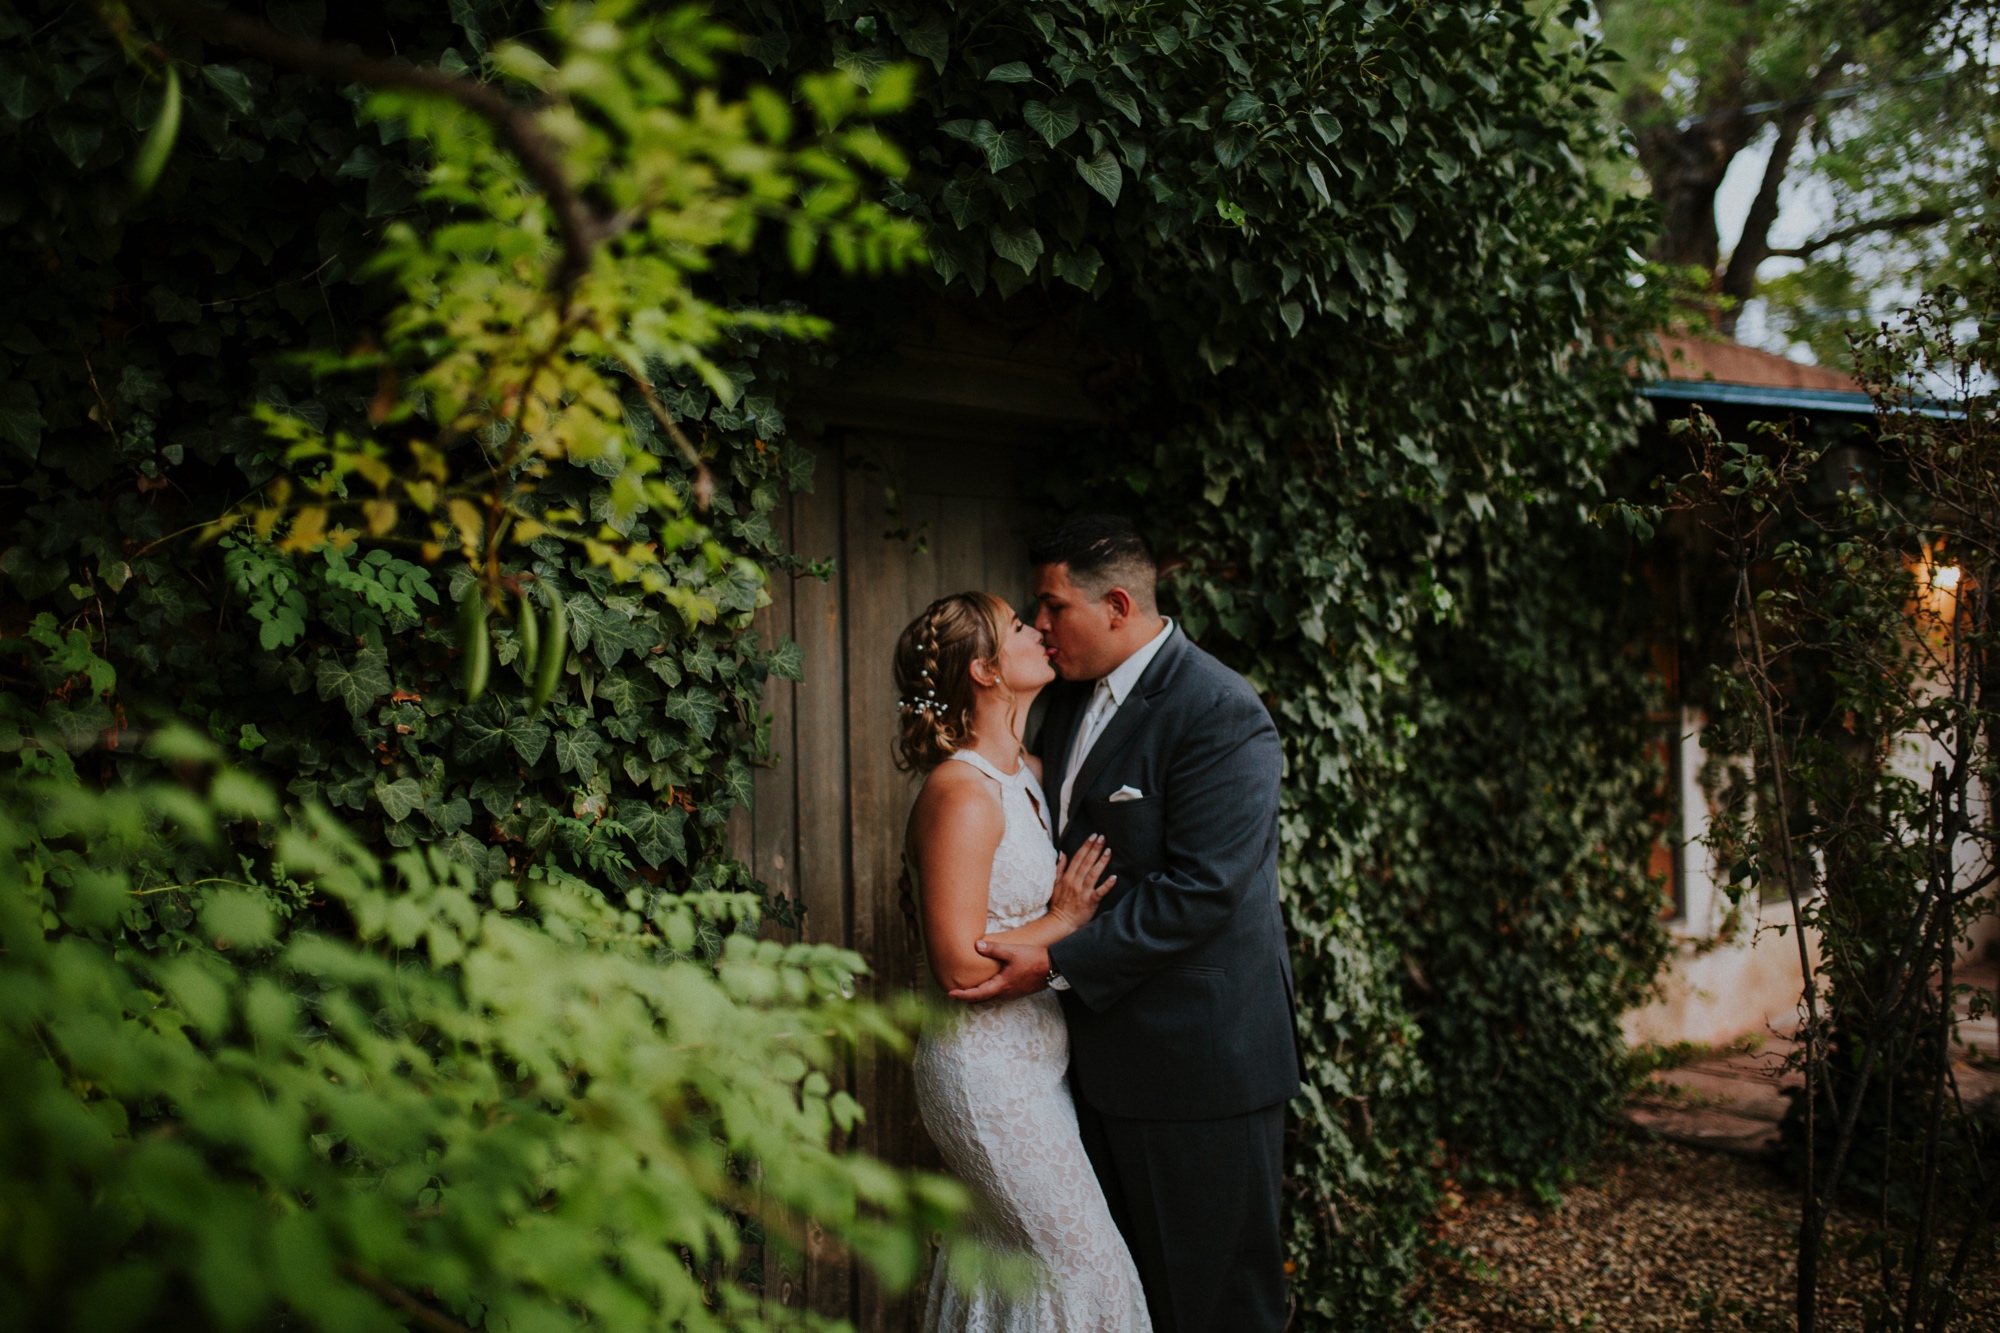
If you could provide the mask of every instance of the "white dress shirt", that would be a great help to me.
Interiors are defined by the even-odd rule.
[[[1168,618],[1160,632],[1097,682],[1073,741],[1060,794],[1056,831],[1059,836],[1066,824],[1074,783],[1093,746],[1174,630],[1174,622]]]

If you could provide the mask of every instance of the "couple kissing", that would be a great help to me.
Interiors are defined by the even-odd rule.
[[[905,630],[896,648],[901,763],[926,775],[906,836],[931,975],[952,1005],[918,1044],[915,1067],[919,1113],[950,1168],[979,1198],[974,1232],[992,1248],[1026,1258],[1033,1282],[1000,1287],[942,1264],[932,1279],[924,1329],[938,1333],[1279,1333],[1288,1317],[1279,1212],[1284,1105],[1300,1088],[1291,978],[1277,885],[1280,743],[1274,724],[1250,684],[1198,647],[1156,608],[1157,565],[1134,525],[1121,518],[1094,514],[1071,520],[1031,545],[1038,608],[1029,626],[1001,599],[976,590],[939,598]],[[1030,705],[1047,689],[1049,705],[1032,750],[1023,743]]]

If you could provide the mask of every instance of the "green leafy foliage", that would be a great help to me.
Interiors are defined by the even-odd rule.
[[[340,91],[155,30],[181,68],[193,150],[174,153],[136,207],[120,179],[136,128],[118,117],[145,81],[96,12],[0,13],[8,76],[28,92],[7,106],[12,253],[41,255],[38,280],[8,289],[6,573],[10,585],[0,743],[21,765],[6,790],[4,1057],[28,1079],[5,1099],[7,1323],[119,1327],[398,1327],[414,1315],[512,1327],[820,1325],[762,1307],[763,1263],[816,1227],[868,1262],[891,1290],[913,1279],[961,1193],[828,1148],[862,1113],[832,1082],[861,1040],[892,1053],[908,1027],[852,1000],[863,966],[852,954],[756,943],[761,897],[720,854],[721,824],[747,788],[746,732],[767,651],[746,634],[773,538],[761,515],[810,474],[797,448],[751,444],[784,422],[735,361],[709,359],[717,337],[733,356],[817,327],[797,314],[710,305],[684,287],[711,247],[745,244],[774,220],[803,260],[821,242],[846,263],[880,262],[909,234],[872,213],[853,166],[894,166],[886,143],[843,122],[858,106],[845,75],[801,84],[819,130],[809,189],[753,141],[791,133],[783,99],[697,96],[718,31],[690,18],[567,9],[540,41],[617,39],[610,69],[488,48],[499,8],[460,5],[450,25],[399,17],[407,47],[464,70],[466,49],[547,84],[556,122],[572,98],[642,117],[569,149],[607,187],[666,176],[684,193],[648,199],[641,236],[608,246],[571,290],[593,318],[550,327],[552,246],[537,240],[539,198],[479,126],[416,100],[358,108]],[[502,395],[477,377],[526,347],[558,376],[513,430],[457,441],[525,548],[464,517],[457,461],[422,437],[454,391],[467,411],[498,410]],[[494,658],[524,678],[471,704],[459,692],[452,610],[513,587],[534,588],[554,651],[522,658],[518,621],[494,628]],[[180,787],[211,752],[133,724],[172,708],[192,713],[275,781],[223,772],[197,802]],[[390,262],[415,306],[367,275],[384,217],[402,217]],[[481,564],[438,569],[433,511]],[[607,350],[658,383],[606,389]],[[451,318],[500,331],[483,341],[429,321],[444,290]],[[131,305],[138,328],[77,311],[98,297]],[[513,229],[468,238],[468,216],[497,209]],[[497,470],[476,465],[512,437],[523,447]],[[712,465],[674,435],[682,422],[702,433]],[[247,487],[258,522],[226,522]],[[371,852],[416,845],[386,871]],[[705,152],[718,173],[679,172]]]
[[[1409,716],[1425,755],[1451,754],[1450,764],[1412,755],[1397,785],[1415,807],[1384,844],[1402,899],[1410,994],[1426,1028],[1440,1133],[1467,1155],[1461,1174],[1549,1185],[1594,1141],[1628,1089],[1631,1071],[1618,1018],[1647,997],[1666,958],[1663,887],[1648,871],[1664,774],[1645,757],[1656,736],[1657,691],[1618,649],[1636,640],[1648,605],[1622,561],[1624,543],[1593,536],[1573,517],[1547,515],[1503,558],[1488,549],[1468,580],[1469,615],[1460,625],[1418,634],[1421,687]]]
[[[1639,670],[1620,653],[1618,550],[1572,519],[1633,422],[1618,352],[1652,317],[1630,294],[1641,214],[1598,186],[1590,95],[1603,54],[1515,6],[1242,4],[1112,10],[1077,2],[981,11],[937,2],[722,5],[764,73],[730,67],[731,87],[782,79],[796,94],[748,91],[711,122],[762,151],[805,134],[833,160],[791,213],[731,187],[740,226],[694,257],[649,232],[596,252],[575,289],[616,309],[560,348],[531,412],[584,404],[576,430],[515,429],[495,393],[555,308],[546,205],[480,125],[402,94],[360,108],[343,92],[163,29],[185,78],[182,141],[147,198],[131,204],[127,170],[156,94],[90,12],[0,0],[5,85],[6,256],[23,281],[0,290],[0,480],[12,488],[0,568],[16,601],[117,671],[110,694],[10,644],[4,742],[40,772],[78,765],[95,784],[150,783],[163,769],[121,718],[168,701],[276,780],[298,827],[314,802],[337,811],[372,856],[406,851],[488,917],[502,885],[594,883],[645,932],[655,895],[756,892],[724,853],[723,824],[748,790],[762,680],[799,671],[797,646],[759,642],[750,620],[780,559],[769,515],[813,476],[786,414],[799,372],[884,336],[867,299],[842,300],[847,341],[816,346],[792,302],[853,293],[794,271],[823,246],[838,260],[868,172],[897,175],[882,203],[923,232],[935,298],[1063,322],[1107,356],[1107,430],[1075,442],[1050,480],[1050,508],[1099,503],[1138,514],[1174,562],[1173,611],[1263,691],[1287,739],[1283,859],[1309,1079],[1294,1119],[1288,1198],[1303,1327],[1389,1327],[1410,1317],[1440,1137],[1490,1174],[1549,1180],[1590,1149],[1612,1080],[1614,1019],[1658,954],[1635,823],[1655,777],[1633,742]],[[593,110],[573,132],[579,162],[611,161],[620,117],[532,14],[476,0],[387,10],[368,43]],[[539,710],[513,617],[521,590],[559,593],[574,652]],[[472,704],[461,693],[456,608],[486,596],[494,683]],[[270,515],[205,548],[186,539],[250,492]],[[506,314],[448,365],[453,316]],[[882,127],[909,161],[848,114],[899,96],[909,104]],[[627,327],[640,294],[666,291],[672,329]],[[200,906],[157,900],[197,949]],[[377,549],[432,571],[427,585],[371,561]],[[273,884],[269,847],[238,846]]]
[[[1627,180],[1651,191],[1665,222],[1655,250],[1663,262],[1687,266],[1711,295],[1707,315],[1733,336],[1746,301],[1763,307],[1742,329],[1762,343],[1844,370],[1851,364],[1848,330],[1875,325],[1930,285],[1977,281],[1987,265],[1978,230],[1988,223],[1996,83],[1992,56],[1995,12],[1985,4],[1879,5],[1842,0],[1814,3],[1609,0],[1597,7],[1607,40],[1627,58],[1609,71],[1607,112],[1623,121],[1634,145]],[[1752,209],[1740,237],[1719,237],[1714,204],[1731,163],[1752,158],[1769,206]],[[1784,235],[1802,220],[1808,233]],[[1776,228],[1782,201],[1788,225]]]
[[[895,1286],[916,1277],[932,1232],[964,1206],[960,1187],[830,1150],[861,1109],[830,1081],[860,1039],[898,1047],[907,1024],[852,998],[863,961],[837,948],[756,942],[754,896],[606,893],[557,872],[483,884],[474,866],[435,847],[381,863],[323,809],[279,823],[276,793],[225,766],[195,786],[139,785],[95,795],[70,782],[0,782],[0,1051],[11,1080],[0,1106],[0,1318],[8,1327],[223,1328],[302,1326],[331,1330],[398,1329],[415,1313],[476,1326],[743,1329],[799,1325],[761,1307],[761,1263],[799,1245],[807,1224],[841,1239]],[[248,819],[272,840],[272,870],[177,877],[228,854],[224,832]],[[219,757],[199,737],[165,733],[155,746],[185,767]]]
[[[1636,421],[1621,354],[1658,316],[1635,277],[1647,219],[1598,182],[1610,145],[1593,115],[1605,51],[1517,6],[1232,4],[1120,8],[1063,0],[1002,10],[893,1],[825,4],[810,21],[745,0],[738,23],[794,67],[924,60],[934,73],[893,128],[913,162],[892,204],[925,221],[937,293],[1062,322],[1112,363],[1100,381],[1111,427],[1062,455],[1049,478],[1050,505],[1131,512],[1170,560],[1169,606],[1194,636],[1242,670],[1267,700],[1287,745],[1282,871],[1297,967],[1308,1089],[1295,1108],[1287,1181],[1301,1327],[1386,1327],[1411,1317],[1441,1138],[1471,1172],[1546,1184],[1589,1154],[1624,1083],[1617,1014],[1645,994],[1664,947],[1658,891],[1645,872],[1659,774],[1643,752],[1646,682],[1623,644],[1636,630],[1619,547],[1579,521]]]
[[[779,377],[805,317],[695,297],[689,278],[769,221],[857,262],[886,255],[905,233],[872,219],[857,173],[894,158],[854,115],[861,95],[844,77],[800,85],[809,114],[767,91],[715,107],[688,101],[718,34],[686,16],[622,24],[620,78],[665,77],[625,190],[671,176],[696,227],[675,230],[666,207],[640,232],[605,242],[574,296],[593,316],[561,345],[540,431],[509,434],[528,455],[495,471],[452,472],[485,447],[470,435],[444,454],[445,482],[415,467],[437,402],[498,403],[477,378],[547,352],[551,243],[544,202],[481,124],[413,98],[358,105],[340,90],[158,30],[185,70],[186,133],[151,195],[133,204],[123,174],[159,86],[92,13],[8,7],[0,31],[21,95],[8,105],[9,252],[28,278],[0,295],[12,331],[0,356],[0,402],[13,404],[0,561],[12,602],[93,643],[126,682],[117,698],[51,681],[17,700],[33,731],[58,727],[78,752],[98,744],[105,772],[138,778],[152,767],[116,730],[121,710],[162,706],[199,715],[218,738],[257,731],[256,759],[294,801],[319,800],[361,819],[378,845],[446,844],[491,880],[544,860],[628,882],[742,888],[741,873],[720,858],[723,823],[746,786],[756,694],[771,662],[797,659],[746,634],[775,545],[766,516],[788,488],[810,484],[810,456],[787,441],[774,394],[750,383],[749,355]],[[508,588],[533,589],[544,620],[559,606],[573,652],[523,659],[518,617],[492,618],[493,691],[465,708],[453,619],[468,595],[512,600]],[[503,484],[509,512],[576,515],[565,536],[510,521],[502,544],[478,517],[477,570],[432,565],[426,511],[451,522],[450,490]],[[498,6],[398,16],[394,44],[456,68],[490,68],[509,24]],[[538,66],[518,43],[512,66],[556,100],[613,96],[582,64]],[[188,532],[228,514],[247,490],[269,518],[203,547]],[[435,362],[440,318],[510,331]],[[99,115],[95,156],[72,162],[62,134],[78,115]],[[366,277],[388,218],[405,218],[389,255],[394,285]],[[832,138],[795,161],[778,146],[809,117]],[[612,138],[571,145],[577,169],[612,170]],[[526,249],[466,229],[508,221]],[[672,436],[684,427],[709,455],[691,458]],[[652,379],[659,415],[630,376],[634,366]],[[398,291],[413,297],[403,324],[388,318]],[[811,182],[809,218],[785,201]],[[627,369],[597,378],[607,348]],[[559,53],[561,33],[528,36]]]
[[[1858,366],[1877,407],[1876,432],[1807,443],[1788,427],[1730,440],[1705,413],[1685,423],[1696,468],[1668,485],[1669,507],[1703,526],[1725,601],[1713,611],[1730,630],[1728,648],[1707,674],[1716,720],[1705,741],[1715,756],[1738,756],[1717,788],[1710,841],[1733,900],[1782,899],[1805,981],[1797,1041],[1804,1085],[1785,1126],[1791,1164],[1804,1185],[1796,1281],[1802,1326],[1813,1321],[1829,1219],[1843,1196],[1865,1200],[1875,1223],[1859,1250],[1879,1272],[1861,1304],[1874,1326],[1968,1326],[1977,1320],[1976,1272],[1993,1254],[1995,1105],[1965,1097],[1952,1066],[1962,1024],[1991,1012],[1992,992],[1965,984],[1962,953],[1996,905],[1996,821],[1979,796],[2000,774],[1992,741],[2000,722],[1992,603],[2000,531],[1993,502],[2000,452],[1989,389],[2000,289],[1987,280],[1965,289],[1939,286],[1895,324],[1851,336]],[[1990,267],[1997,238],[1978,233]]]

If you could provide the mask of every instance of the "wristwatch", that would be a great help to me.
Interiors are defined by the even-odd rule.
[[[1071,984],[1063,975],[1051,959],[1048,965],[1047,984],[1048,988],[1057,991],[1068,991],[1072,989]]]

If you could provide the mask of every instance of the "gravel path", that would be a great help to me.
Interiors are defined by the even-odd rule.
[[[1793,1239],[1799,1196],[1770,1165],[1740,1157],[1627,1139],[1614,1144],[1553,1212],[1524,1195],[1489,1193],[1467,1198],[1441,1216],[1436,1235],[1462,1259],[1438,1264],[1434,1311],[1439,1333],[1512,1333],[1516,1330],[1699,1330],[1705,1333],[1779,1333],[1792,1328]],[[1872,1265],[1836,1253],[1822,1287],[1822,1327],[1829,1333],[1860,1333],[1860,1293],[1877,1281]],[[2000,1328],[2000,1306],[1992,1306],[1983,1318],[1955,1322],[1954,1333],[1989,1333]],[[1984,1300],[1992,1300],[2000,1285],[1990,1273]],[[1835,1234],[1850,1237],[1859,1229],[1851,1222]]]

